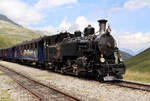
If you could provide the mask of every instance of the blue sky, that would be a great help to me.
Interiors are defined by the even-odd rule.
[[[90,22],[98,31],[98,25],[97,20],[103,18],[107,19],[109,24],[110,24],[113,31],[112,32],[113,35],[116,39],[120,48],[125,48],[130,49],[134,51],[136,51],[150,47],[150,20],[149,22],[150,14],[150,0],[1,0],[0,7],[0,13],[7,15],[10,18],[16,22],[26,27],[38,30],[48,31],[52,33],[56,33],[58,29],[59,30],[70,30],[68,31],[79,29],[82,31],[84,27],[86,27]]]
[[[56,27],[57,26],[58,26],[65,17],[68,22],[73,23],[76,19],[77,17],[81,16],[85,16],[87,19],[88,20],[95,22],[99,19],[101,18],[105,18],[109,20],[109,22],[114,29],[121,32],[128,31],[136,32],[140,31],[141,32],[145,32],[149,31],[150,27],[149,19],[150,17],[150,10],[148,7],[144,7],[140,9],[136,10],[132,10],[124,9],[116,11],[108,12],[113,8],[122,8],[123,6],[127,1],[128,0],[79,0],[75,3],[64,4],[53,8],[50,8],[42,10],[43,18],[38,24],[31,24],[28,26],[35,27],[41,27],[51,25]],[[21,0],[31,6],[32,6],[36,4],[39,0]]]

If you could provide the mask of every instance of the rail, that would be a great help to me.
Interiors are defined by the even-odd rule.
[[[125,87],[129,88],[134,89],[145,91],[146,91],[150,92],[150,84],[148,84],[136,82],[124,80],[118,80],[120,79],[116,80],[113,82],[108,82],[108,84],[114,85],[118,86]]]
[[[27,75],[21,74],[11,69],[4,66],[0,65],[0,70],[7,74],[7,75],[11,78],[18,84],[22,87],[29,91],[31,94],[41,101],[56,101],[54,100],[61,101],[84,101],[84,99],[80,98],[78,98],[70,94],[65,93],[53,87],[51,87],[42,83],[39,82],[31,78],[26,76]]]

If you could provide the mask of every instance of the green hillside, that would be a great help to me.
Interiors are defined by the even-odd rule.
[[[31,40],[37,38],[41,36],[42,36],[44,35],[39,33],[26,28],[19,26],[16,25],[6,21],[0,20],[0,48],[4,48],[8,47],[12,45],[16,45],[14,44],[19,43],[26,40]]]
[[[127,70],[126,74],[124,78],[128,80],[131,80],[143,82],[150,83],[150,48],[147,49],[141,53],[133,57],[126,61],[127,69]]]
[[[150,48],[148,48],[148,49],[137,55],[133,57],[126,61],[126,62],[128,69],[133,70],[139,71],[142,72],[150,72]]]

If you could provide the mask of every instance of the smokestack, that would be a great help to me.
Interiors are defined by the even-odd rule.
[[[99,20],[98,20],[100,28],[99,30],[99,34],[103,34],[106,30],[106,26],[107,20],[103,19]]]

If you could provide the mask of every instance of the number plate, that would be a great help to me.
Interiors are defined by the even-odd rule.
[[[105,76],[104,79],[104,81],[113,81],[115,78],[112,76]]]

